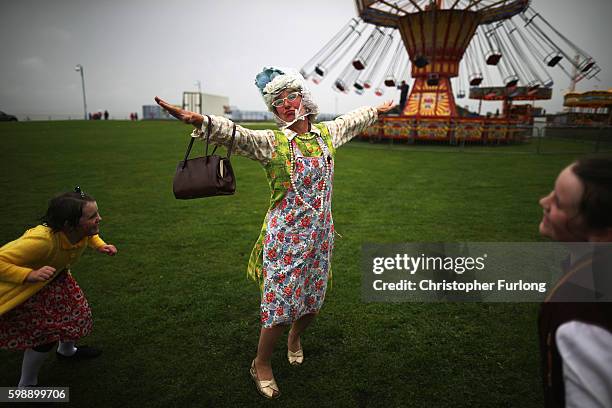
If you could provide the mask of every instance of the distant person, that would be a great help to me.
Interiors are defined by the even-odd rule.
[[[134,120],[137,121],[138,120],[138,116],[137,112],[134,112]]]
[[[104,112],[104,120],[108,120],[109,116],[109,113],[106,109]]]
[[[571,255],[565,268],[565,273],[548,295],[540,310],[539,317],[539,334],[546,407],[612,407],[612,305],[611,300],[612,257],[609,245],[596,247],[590,254],[570,244]],[[556,241],[569,242],[612,243],[612,156],[582,158],[565,168],[557,178],[552,192],[540,200],[543,216],[539,228],[540,234]],[[592,282],[590,289],[584,282]]]
[[[271,202],[259,238],[252,251],[248,267],[248,275],[259,282],[261,290],[260,319],[262,325],[256,358],[252,362],[250,372],[259,393],[268,398],[277,398],[280,392],[273,375],[271,358],[278,339],[288,326],[287,360],[293,365],[303,364],[304,356],[300,336],[318,314],[325,297],[334,242],[334,229],[331,210],[332,191],[336,149],[376,122],[379,114],[389,111],[392,106],[390,101],[376,107],[363,107],[341,116],[334,121],[315,123],[318,110],[304,79],[299,73],[272,68],[266,68],[256,76],[255,82],[268,108],[274,115],[280,130],[251,130],[237,125],[233,151],[257,161],[264,167],[271,190]],[[197,127],[191,135],[204,140],[209,120],[202,115],[176,107],[157,97],[156,102],[175,118]],[[221,116],[213,116],[210,140],[213,144],[229,146],[232,142],[233,122]]]
[[[0,348],[11,351],[23,350],[24,354],[19,387],[36,386],[38,382],[38,373],[50,350],[59,342],[56,353],[58,358],[68,360],[78,360],[98,357],[102,352],[94,348],[75,344],[79,339],[88,335],[92,329],[92,319],[90,307],[81,289],[71,274],[71,269],[88,246],[103,254],[114,255],[118,252],[114,245],[106,244],[98,235],[101,219],[95,199],[77,188],[74,192],[63,193],[50,200],[42,225],[28,230],[18,239],[0,247]]]
[[[133,121],[134,119],[134,113],[132,112],[130,112],[129,117],[130,121]]]
[[[400,115],[403,115],[403,113],[407,100],[409,88],[409,85],[405,82],[407,81],[402,81],[400,85],[399,84],[398,89],[400,89],[400,99],[399,103]]]
[[[92,120],[93,119],[91,111],[89,114],[88,112],[88,120]]]

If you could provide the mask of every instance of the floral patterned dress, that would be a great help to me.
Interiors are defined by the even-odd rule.
[[[232,153],[259,161],[265,170],[271,193],[269,208],[263,223],[259,237],[252,250],[246,274],[259,282],[261,290],[261,322],[263,327],[271,327],[280,324],[289,324],[304,315],[319,311],[324,301],[328,280],[331,275],[331,257],[333,249],[333,223],[331,211],[332,187],[336,149],[376,122],[377,112],[375,107],[362,107],[332,120],[311,125],[311,131],[300,136],[289,130],[254,130],[236,126],[235,142],[231,138],[234,122],[222,117],[212,116],[210,141],[216,145],[232,146]],[[192,136],[205,140],[208,121],[206,117],[201,129],[194,130]],[[291,148],[295,156],[292,164]]]
[[[264,281],[261,305],[261,321],[264,328],[282,324],[288,324],[307,314],[318,312],[324,301],[332,252],[334,227],[331,212],[331,203],[334,162],[331,154],[321,138],[317,137],[318,144],[323,154],[317,157],[304,157],[295,141],[291,141],[295,157],[293,173],[293,183],[282,200],[269,212],[263,251],[263,273]]]
[[[0,316],[0,349],[13,350],[23,350],[58,341],[75,341],[91,333],[93,325],[92,314],[89,304],[80,287],[69,271],[63,271],[54,280],[21,305]]]

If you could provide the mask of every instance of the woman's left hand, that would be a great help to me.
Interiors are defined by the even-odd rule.
[[[377,111],[378,114],[385,113],[392,109],[394,105],[393,104],[393,100],[389,100],[380,105],[376,107]]]
[[[113,245],[107,245],[109,244],[97,248],[97,250],[98,252],[109,255],[110,256],[114,256],[117,252],[117,250],[115,246]]]

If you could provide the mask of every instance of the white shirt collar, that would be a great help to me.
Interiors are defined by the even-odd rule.
[[[291,141],[294,137],[298,136],[298,134],[292,130],[288,128],[284,128],[286,129],[283,129],[283,132],[289,141]],[[313,124],[311,124],[310,127],[310,133],[313,133],[321,137],[321,133],[319,129]]]

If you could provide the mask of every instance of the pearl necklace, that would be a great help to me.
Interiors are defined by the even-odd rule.
[[[315,134],[311,134],[310,136],[306,137],[304,137],[296,135],[295,137],[302,141],[308,141],[313,139],[318,136]]]
[[[319,199],[320,203],[319,209],[315,208],[307,202],[304,199],[297,189],[295,183],[294,171],[295,165],[295,155],[293,143],[293,139],[289,142],[290,158],[290,180],[292,188],[296,195],[305,206],[318,214],[321,214],[323,206],[323,198],[326,192],[327,185],[327,181],[329,177],[330,167],[327,162],[325,155],[326,151],[327,151],[324,147],[320,138],[317,138],[317,141],[322,152],[323,161],[323,165],[325,169],[323,180],[323,186],[321,194],[315,197]]]

